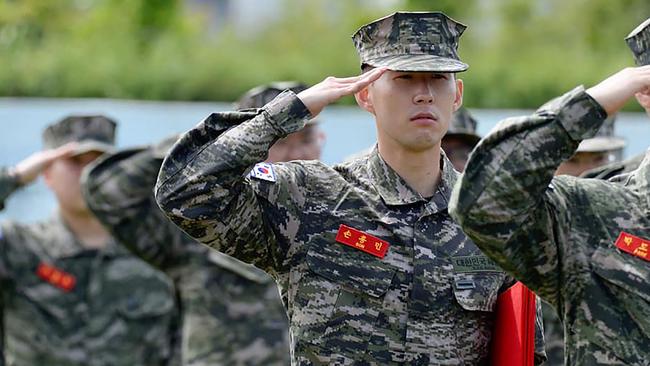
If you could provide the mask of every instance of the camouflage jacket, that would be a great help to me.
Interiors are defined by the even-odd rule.
[[[603,108],[580,87],[544,106],[532,116],[506,120],[475,149],[463,177],[454,190],[451,202],[451,211],[466,232],[492,259],[555,307],[564,323],[566,365],[650,365],[650,266],[646,250],[634,255],[617,248],[616,242],[622,232],[650,240],[650,155],[646,156],[640,168],[620,182],[612,182],[553,175],[560,162],[571,157],[581,140],[593,136],[606,116]]]
[[[174,222],[199,241],[265,270],[275,278],[286,304],[292,335],[292,361],[294,365],[406,364],[413,365],[480,365],[486,363],[497,295],[513,282],[467,239],[447,213],[447,201],[457,175],[447,160],[443,161],[442,182],[433,197],[425,199],[409,187],[383,160],[375,149],[370,155],[331,168],[317,161],[300,161],[255,166],[254,178],[247,176],[254,164],[264,160],[273,141],[301,128],[309,116],[308,110],[292,92],[284,92],[261,110],[213,114],[182,137],[165,159],[157,182],[156,195],[159,204]],[[350,238],[355,229],[356,244],[371,252],[389,248],[383,258],[337,242],[337,235]],[[348,233],[342,224],[354,229]]]
[[[162,160],[170,144],[165,142],[151,148],[123,151],[99,160],[95,165],[85,170],[82,178],[85,198],[90,208],[115,236],[137,255],[174,278],[182,311],[182,365],[205,365],[286,365],[290,363],[288,321],[274,281],[261,270],[199,244],[168,220],[155,203],[153,196],[153,189]]]
[[[6,222],[0,225],[0,277],[3,308],[2,312],[5,356],[7,365],[108,366],[165,365],[170,357],[171,322],[176,313],[172,284],[164,275],[130,254],[114,242],[102,251],[84,249],[59,216],[55,215],[50,221],[28,225]],[[17,186],[3,169],[0,173],[0,203],[4,201]]]

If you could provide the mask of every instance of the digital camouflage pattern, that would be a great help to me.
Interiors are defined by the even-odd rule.
[[[650,65],[650,18],[649,18],[641,24],[628,35],[625,40],[632,51],[635,61],[638,66],[646,65]]]
[[[74,141],[80,143],[75,152],[79,154],[90,151],[98,151],[105,152],[112,151],[114,147],[116,123],[111,119],[101,115],[91,116],[79,115],[81,116],[69,116],[47,127],[43,133],[43,141],[44,149],[51,149],[59,147],[67,143]]]
[[[194,240],[169,221],[156,204],[153,197],[153,188],[164,156],[176,137],[149,148],[125,150],[101,159],[84,171],[82,179],[85,198],[89,207],[110,230],[113,235],[124,243],[134,253],[169,275],[176,285],[182,313],[182,364],[194,366],[223,365],[288,365],[290,361],[289,335],[287,318],[274,281],[265,273],[254,267],[212,250]]]
[[[292,335],[292,364],[297,365],[405,364],[414,365],[480,365],[486,363],[497,295],[513,282],[469,241],[447,214],[447,202],[457,175],[447,160],[443,161],[442,182],[433,198],[425,199],[413,190],[385,163],[376,150],[356,160],[332,167],[317,161],[297,161],[273,164],[275,182],[246,176],[255,164],[264,160],[273,142],[301,128],[311,115],[293,92],[287,91],[263,108],[254,112],[214,113],[180,139],[163,162],[156,189],[156,200],[170,218],[190,235],[209,246],[261,268],[272,275],[278,284],[287,309]],[[390,246],[384,259],[336,242],[335,238],[341,223],[386,241]],[[378,245],[369,241],[358,245]]]
[[[457,22],[440,12],[397,12],[362,26],[352,37],[356,49],[361,59],[361,66],[386,67],[391,70],[400,71],[462,72],[468,69],[468,65],[461,61],[457,52],[459,39],[467,26]]]
[[[637,256],[623,252],[616,247],[615,242],[622,231],[650,240],[650,155],[646,156],[640,168],[620,182],[612,182],[563,176],[553,177],[556,168],[573,154],[581,141],[594,135],[606,117],[605,110],[580,87],[544,106],[532,116],[507,119],[477,146],[462,178],[454,189],[449,208],[465,232],[492,259],[557,309],[564,323],[567,365],[650,365],[650,317],[649,262]]]
[[[171,282],[162,274],[113,243],[101,251],[83,248],[58,215],[48,221],[29,225],[7,222],[0,225],[0,275],[3,310],[2,317],[6,363],[10,365],[103,366],[166,365],[171,355],[171,324],[176,312]],[[17,186],[6,170],[0,170],[0,202],[4,202]]]

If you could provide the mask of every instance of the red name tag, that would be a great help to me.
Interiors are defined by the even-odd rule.
[[[341,223],[335,241],[365,252],[383,259],[390,245],[385,241],[363,232],[355,229]]]
[[[73,275],[69,274],[50,265],[44,263],[40,263],[36,271],[36,273],[40,278],[54,286],[61,289],[66,292],[71,291],[75,287],[76,283],[76,279]]]
[[[636,256],[646,260],[646,261],[650,261],[650,257],[648,253],[650,252],[650,241],[635,236],[625,232],[621,232],[616,242],[616,246],[621,250],[628,253]]]

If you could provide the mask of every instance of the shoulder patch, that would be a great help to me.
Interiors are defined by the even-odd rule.
[[[274,173],[273,165],[269,163],[262,162],[255,165],[249,174],[250,178],[255,178],[272,182],[276,181],[275,171]]]

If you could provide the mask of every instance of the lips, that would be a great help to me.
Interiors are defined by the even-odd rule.
[[[415,115],[410,118],[410,121],[415,122],[428,124],[437,121],[437,117],[432,113],[428,112],[423,112]]]

